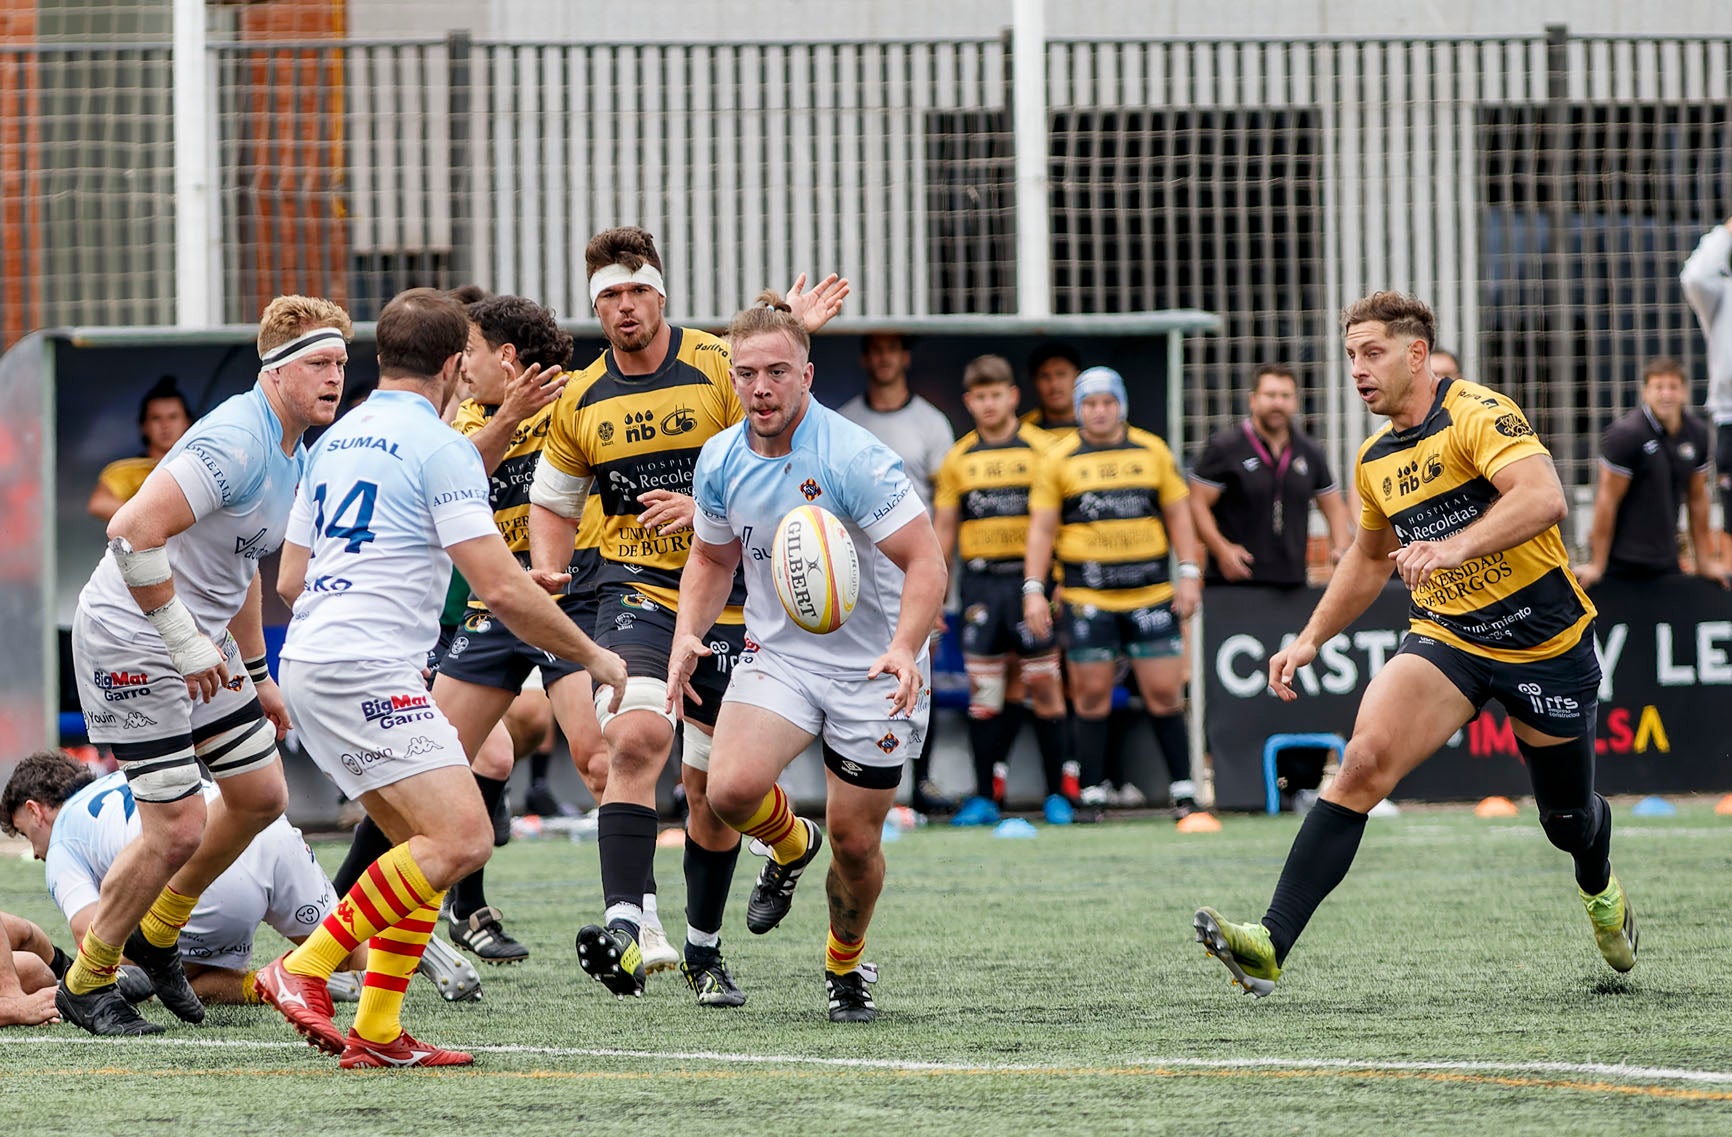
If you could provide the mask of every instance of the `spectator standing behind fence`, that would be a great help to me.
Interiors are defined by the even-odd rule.
[[[1732,218],[1706,233],[1684,265],[1680,277],[1688,303],[1697,316],[1706,337],[1709,385],[1706,404],[1716,431],[1714,455],[1722,512],[1722,528],[1732,534]]]
[[[1710,536],[1708,474],[1709,425],[1685,409],[1689,388],[1679,361],[1660,357],[1644,366],[1641,404],[1608,427],[1603,439],[1588,562],[1574,569],[1583,587],[1592,587],[1605,577],[1644,581],[1681,572],[1678,536],[1679,507],[1685,505],[1697,573],[1725,586],[1728,581]]]
[[[103,467],[86,507],[92,516],[105,522],[111,519],[123,504],[135,495],[158,463],[190,427],[194,417],[186,397],[179,389],[174,377],[165,375],[158,379],[141,400],[138,421],[144,455],[119,459]]]
[[[935,480],[940,466],[956,439],[947,415],[911,389],[907,376],[912,356],[907,338],[895,333],[874,333],[863,338],[861,359],[866,378],[865,390],[838,409],[842,416],[870,431],[902,459],[905,471],[930,516],[932,512]],[[910,758],[914,785],[910,803],[917,812],[934,814],[953,813],[956,805],[930,777],[930,758],[933,730],[923,732],[918,750]]]
[[[1292,422],[1298,403],[1297,381],[1291,369],[1276,363],[1258,367],[1249,397],[1249,417],[1209,438],[1190,475],[1192,508],[1199,536],[1211,555],[1205,578],[1209,586],[1250,584],[1294,588],[1307,583],[1308,505],[1315,500],[1328,525],[1331,562],[1338,561],[1352,540],[1353,531],[1342,496],[1320,446]]]

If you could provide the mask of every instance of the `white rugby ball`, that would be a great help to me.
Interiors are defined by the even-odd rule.
[[[791,619],[804,630],[819,635],[839,629],[854,609],[858,596],[860,573],[857,549],[845,526],[832,514],[819,506],[807,505],[789,511],[778,524],[772,547],[772,574],[781,603]]]

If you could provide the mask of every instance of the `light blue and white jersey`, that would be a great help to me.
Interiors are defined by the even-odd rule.
[[[755,453],[748,444],[746,423],[736,424],[705,442],[694,471],[695,534],[707,543],[725,545],[740,539],[747,592],[745,610],[748,639],[779,657],[827,674],[857,672],[861,678],[890,646],[900,609],[904,574],[876,544],[926,512],[897,455],[873,434],[812,399],[793,435],[791,454],[772,458]],[[839,518],[857,545],[861,579],[857,607],[841,628],[824,636],[805,631],[789,618],[778,597],[772,573],[772,546],[779,521],[791,510],[808,504],[821,506]]]
[[[440,419],[429,399],[411,391],[377,391],[324,434],[312,449],[289,523],[288,540],[312,550],[303,593],[296,601],[281,658],[307,662],[412,661],[418,669],[437,640],[439,615],[450,580],[451,564],[445,548],[480,536],[499,537],[489,500],[489,482],[475,445]]]
[[[166,546],[177,595],[187,606],[201,632],[219,639],[243,603],[261,560],[281,545],[307,451],[298,444],[291,455],[282,449],[284,428],[259,385],[228,399],[195,423],[160,462],[150,478],[173,477],[198,520],[190,528],[168,539]],[[156,636],[121,577],[111,552],[105,553],[78,601],[85,614],[116,633]]]
[[[298,831],[282,816],[269,825],[202,895],[181,936],[179,951],[185,961],[232,968],[245,967],[257,927],[265,922],[287,937],[309,936],[335,902],[334,891]],[[123,773],[116,771],[81,788],[64,803],[54,821],[45,858],[47,887],[54,902],[68,919],[98,902],[101,884],[122,849],[141,832],[136,805]],[[214,783],[206,782],[202,787],[208,804],[221,796]]]

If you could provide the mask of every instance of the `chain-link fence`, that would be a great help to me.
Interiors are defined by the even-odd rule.
[[[1633,399],[1643,358],[1681,356],[1700,383],[1702,348],[1675,277],[1698,235],[1732,211],[1732,38],[1633,40],[1552,33],[1517,39],[1073,40],[1051,42],[1046,52],[1051,308],[1061,314],[1191,307],[1220,313],[1226,333],[1193,344],[1187,436],[1196,440],[1237,414],[1254,363],[1282,360],[1300,368],[1311,425],[1343,468],[1372,424],[1346,386],[1335,314],[1347,300],[1384,286],[1428,297],[1469,376],[1506,389],[1529,409],[1573,485],[1590,483],[1596,434]],[[219,318],[246,323],[278,291],[324,292],[367,317],[402,286],[470,282],[535,296],[569,316],[586,310],[581,248],[593,230],[641,223],[659,236],[679,318],[718,321],[760,288],[802,269],[839,269],[857,282],[852,312],[871,318],[1014,312],[1019,269],[1009,40],[618,45],[487,43],[456,35],[422,42],[216,43],[210,49]],[[0,47],[0,325],[8,340],[43,325],[171,323],[176,309],[174,142],[167,45],[134,42]]]

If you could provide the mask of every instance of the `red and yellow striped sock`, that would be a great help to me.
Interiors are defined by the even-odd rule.
[[[378,933],[403,921],[438,895],[414,861],[406,843],[393,848],[373,863],[309,938],[289,956],[284,966],[292,973],[327,979],[353,950]]]
[[[121,946],[108,944],[97,937],[92,930],[87,930],[81,942],[75,959],[65,975],[64,981],[70,993],[82,995],[114,982],[122,954]]]
[[[832,926],[828,934],[825,968],[828,973],[840,975],[854,970],[859,966],[864,948],[864,936],[857,940],[850,940],[840,937]]]
[[[177,945],[180,932],[190,918],[199,898],[182,894],[165,885],[164,890],[154,902],[141,921],[139,927],[142,934],[149,943],[160,948],[171,948]]]
[[[373,936],[368,943],[368,964],[353,1029],[364,1039],[381,1044],[393,1042],[401,1032],[400,1011],[409,982],[415,971],[436,925],[440,904],[443,898],[442,892],[396,925]]]
[[[788,864],[804,855],[808,848],[808,828],[793,814],[786,794],[779,785],[773,785],[754,814],[740,830],[745,835],[755,838],[770,848],[775,860],[781,864]]]

